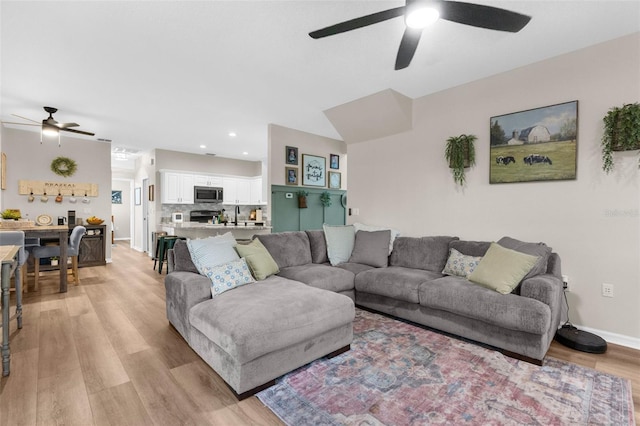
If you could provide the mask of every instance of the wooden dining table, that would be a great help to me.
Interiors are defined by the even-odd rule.
[[[0,232],[7,231],[24,231],[26,238],[57,238],[60,246],[60,257],[59,261],[60,269],[60,287],[59,291],[62,293],[67,292],[67,269],[66,267],[68,258],[67,251],[68,247],[69,229],[69,225],[33,225],[29,222],[25,222],[25,225],[11,228],[0,229]]]

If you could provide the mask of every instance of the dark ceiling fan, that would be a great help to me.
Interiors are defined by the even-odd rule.
[[[395,70],[406,68],[410,64],[419,42],[422,31],[425,27],[439,18],[476,27],[509,32],[518,32],[530,21],[531,17],[507,10],[489,6],[448,0],[407,0],[405,5],[349,20],[308,33],[312,38],[317,39],[357,29],[398,17],[404,16],[406,28],[400,44],[396,59]]]
[[[14,116],[33,123],[3,122],[3,123],[7,124],[41,126],[41,131],[43,135],[54,136],[59,136],[59,132],[62,131],[90,136],[94,136],[95,134],[91,132],[74,129],[72,128],[80,125],[76,123],[60,123],[53,118],[53,114],[57,112],[57,108],[44,106],[44,110],[49,113],[49,117],[43,119],[41,123],[37,121],[15,114],[11,114]]]

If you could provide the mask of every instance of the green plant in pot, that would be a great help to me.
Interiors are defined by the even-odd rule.
[[[475,165],[475,156],[474,141],[478,139],[475,135],[463,135],[448,137],[445,152],[445,158],[448,162],[453,174],[454,181],[460,185],[464,185],[465,181],[465,168]]]
[[[631,104],[625,104],[621,107],[614,107],[610,109],[603,119],[604,125],[604,131],[601,144],[602,150],[603,170],[607,173],[613,170],[614,165],[612,152],[617,151],[640,150],[640,103],[635,103]]]
[[[309,194],[308,191],[303,190],[299,190],[297,193],[298,201],[298,207],[301,208],[307,208],[307,202],[306,198]]]
[[[328,207],[332,205],[332,202],[330,196],[332,195],[327,191],[325,191],[321,194],[320,199],[320,200],[322,204],[324,207]]]

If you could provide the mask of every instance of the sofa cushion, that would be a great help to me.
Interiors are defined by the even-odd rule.
[[[330,262],[327,253],[327,246],[324,231],[322,230],[306,230],[307,235],[310,243],[311,254],[312,262],[319,264]]]
[[[418,290],[421,283],[442,277],[442,274],[434,272],[418,269],[394,266],[386,268],[376,268],[364,271],[356,275],[355,280],[355,287],[357,291],[384,296],[403,301],[413,303],[419,303]]]
[[[400,235],[399,231],[391,228],[385,227],[376,226],[368,225],[357,222],[353,224],[356,233],[361,230],[366,231],[373,231],[388,230],[390,231],[390,235],[388,253],[389,255],[392,252],[395,239]]]
[[[390,237],[390,230],[372,231],[365,231],[361,230],[356,232],[355,237],[355,241],[353,250],[349,260],[350,263],[359,263],[376,267],[387,267],[388,263],[388,244]]]
[[[549,257],[552,251],[552,249],[543,243],[531,243],[525,242],[509,237],[502,237],[497,243],[506,248],[530,255],[539,257],[539,258],[535,265],[524,278],[525,279],[536,275],[543,274],[547,271],[547,265]]]
[[[173,249],[174,257],[174,261],[173,270],[177,272],[180,271],[197,273],[198,274],[200,273],[193,262],[186,241],[179,239],[175,242]]]
[[[539,259],[538,257],[529,255],[505,248],[496,243],[492,243],[489,249],[473,272],[468,277],[469,281],[473,282],[496,291],[503,294],[511,293],[513,290],[531,270]]]
[[[272,276],[267,279],[250,285],[240,287],[194,306],[189,313],[190,324],[241,364],[248,362],[268,353],[306,341],[327,331],[350,323],[354,320],[355,311],[353,302],[349,297],[332,292],[325,291],[277,276]]]
[[[298,281],[313,287],[336,292],[341,292],[354,289],[354,274],[347,270],[326,265],[310,263],[306,265],[296,266],[284,268],[280,270],[279,276],[293,280]]]
[[[449,248],[450,253],[442,273],[446,275],[454,275],[466,278],[475,269],[482,258],[481,256],[471,256],[462,254],[454,248]]]
[[[303,265],[312,263],[309,239],[307,235],[304,231],[295,231],[293,232],[287,232],[268,234],[256,235],[255,238],[259,239],[269,252],[277,264],[280,269],[291,266]]]
[[[359,263],[351,263],[347,262],[336,266],[336,268],[339,268],[344,269],[351,272],[356,275],[361,272],[374,268],[373,266],[361,264]]]
[[[245,258],[254,276],[257,280],[263,280],[269,276],[279,272],[279,268],[275,261],[260,240],[256,239],[247,244],[239,244],[235,247],[241,257]]]
[[[483,287],[474,285],[464,278],[452,276],[449,276],[423,283],[418,290],[420,305],[430,308],[449,312],[508,329],[526,332],[541,335],[549,330],[551,322],[551,312],[549,306],[537,300],[512,294],[504,295]]]
[[[439,273],[443,270],[449,253],[449,242],[459,239],[457,237],[441,236],[433,237],[397,237],[394,243],[394,248],[389,260],[389,265],[394,266],[400,266],[408,268],[421,269]]]
[[[454,240],[449,243],[449,248],[453,248],[462,254],[470,256],[483,256],[490,247],[491,242],[487,241],[478,241],[458,240]]]
[[[255,281],[247,264],[245,259],[241,258],[224,264],[213,266],[205,266],[203,269],[204,275],[208,277],[211,281],[211,289],[212,297],[215,297],[227,291],[243,285],[251,283]]]
[[[355,228],[351,225],[330,225],[324,224],[323,227],[326,240],[328,257],[331,265],[335,266],[341,263],[348,262],[354,247],[355,239]]]

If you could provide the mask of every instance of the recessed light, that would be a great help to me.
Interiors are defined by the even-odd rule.
[[[228,135],[230,137],[235,137],[238,135],[234,132],[229,132]]]
[[[207,146],[203,144],[201,145],[200,146],[201,149],[205,149],[206,147]]]
[[[249,153],[245,151],[241,154],[246,155],[250,154]]]

